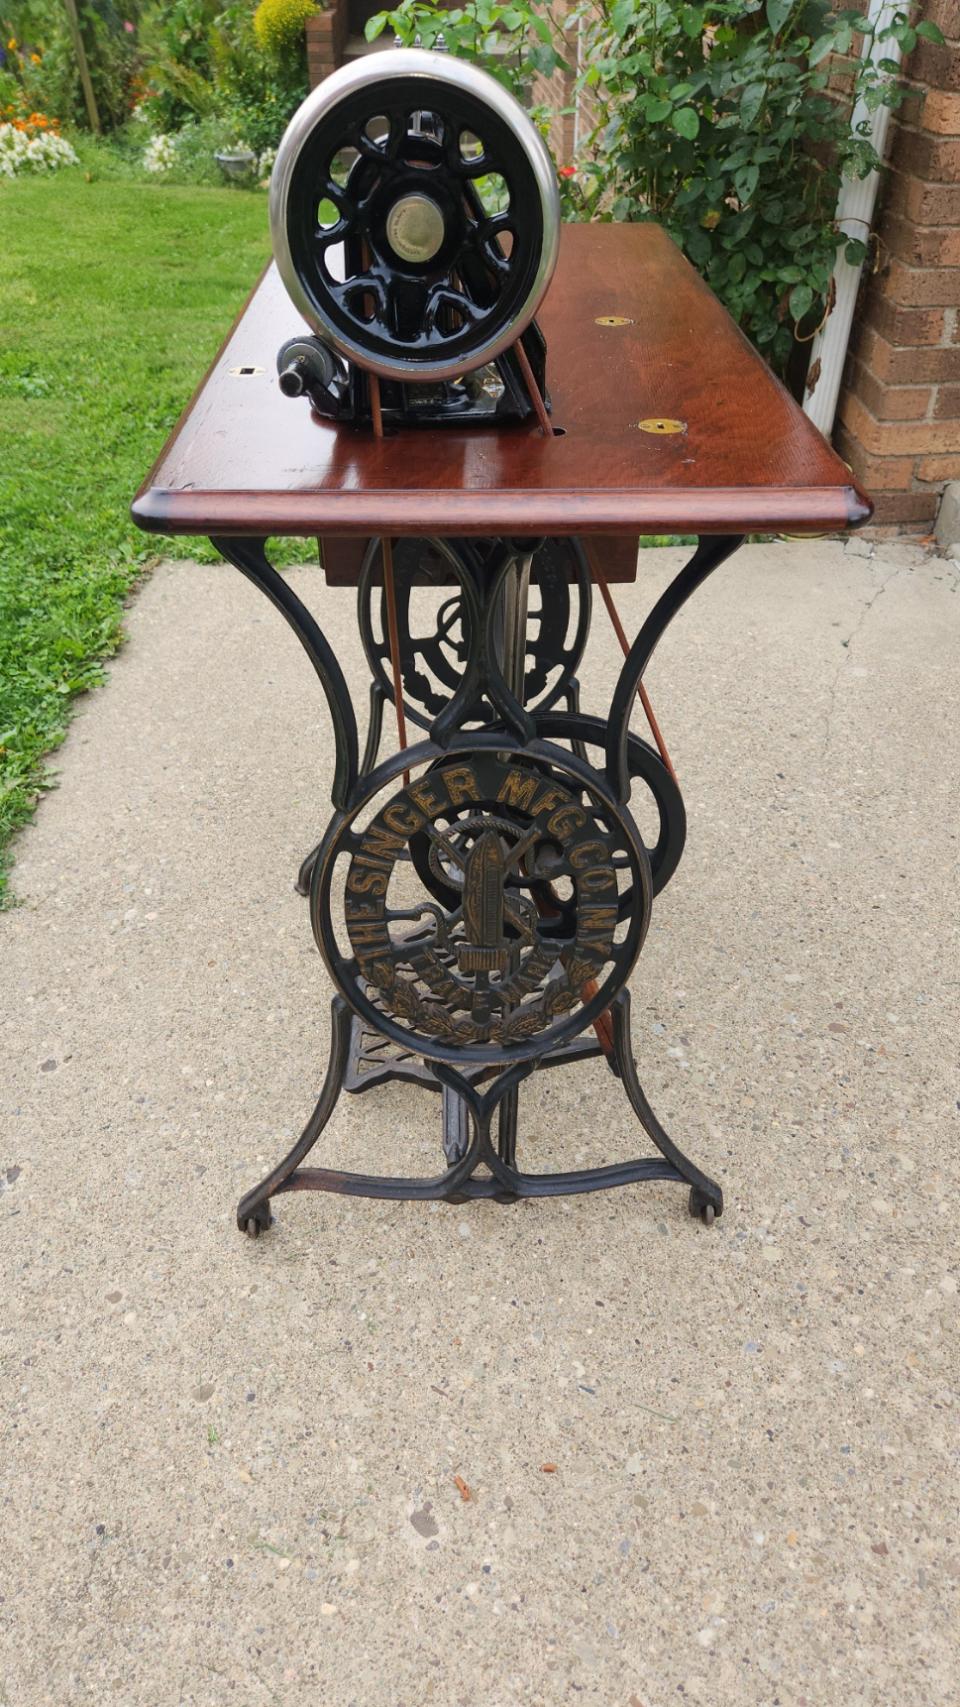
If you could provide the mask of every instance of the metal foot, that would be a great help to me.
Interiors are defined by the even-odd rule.
[[[349,1009],[341,997],[335,997],[332,1004],[332,1031],[330,1055],[324,1085],[315,1108],[300,1137],[287,1156],[261,1183],[242,1198],[237,1210],[237,1224],[240,1231],[254,1239],[271,1224],[270,1197],[281,1191],[295,1188],[301,1162],[313,1147],[334,1110],[344,1080],[351,1032]]]
[[[690,1215],[701,1220],[706,1227],[713,1225],[714,1221],[723,1211],[722,1193],[716,1188],[716,1196],[710,1195],[697,1186],[693,1186],[689,1194],[688,1207]]]
[[[248,1215],[241,1229],[252,1239],[257,1239],[262,1231],[264,1231],[272,1225],[274,1218],[270,1211],[269,1200],[256,1206],[252,1214]]]

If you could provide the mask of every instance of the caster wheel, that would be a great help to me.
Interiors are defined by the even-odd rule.
[[[272,1224],[273,1219],[268,1202],[257,1207],[251,1215],[239,1223],[241,1231],[245,1233],[248,1238],[255,1239]]]
[[[706,1227],[713,1225],[718,1213],[722,1213],[722,1202],[719,1209],[713,1200],[709,1199],[700,1189],[695,1186],[690,1191],[688,1202],[688,1208],[691,1216],[699,1218]]]

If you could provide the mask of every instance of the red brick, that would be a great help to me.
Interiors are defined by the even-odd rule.
[[[960,37],[960,0],[928,0],[922,15],[935,24],[948,39]]]
[[[871,494],[883,490],[905,491],[911,488],[914,469],[914,457],[874,456],[867,453],[859,442],[846,428],[841,419],[835,429],[834,440],[839,454],[848,462],[857,480],[861,482]],[[840,402],[843,409],[846,400]]]
[[[960,135],[960,93],[931,89],[923,102],[919,122],[922,128],[932,133],[955,137]]]
[[[916,128],[923,128],[923,113],[928,91],[924,85],[910,87],[897,113],[896,117],[898,125]]]
[[[943,483],[952,480],[960,479],[960,453],[951,455],[931,456],[921,458],[917,465],[916,478],[924,482]]]
[[[891,385],[941,384],[960,380],[960,347],[949,348],[937,346],[914,349],[895,349],[872,328],[866,327],[852,352],[877,379]]]
[[[928,492],[882,493],[877,495],[874,501],[874,512],[871,525],[882,527],[894,524],[914,524],[919,528],[921,524],[934,524],[940,495],[932,489]]]
[[[911,267],[895,257],[891,260],[885,281],[885,293],[893,303],[911,306],[954,306],[960,304],[960,271],[953,267],[934,268],[930,267]]]
[[[934,416],[938,419],[949,419],[957,423],[957,438],[960,443],[960,383],[941,385],[938,390],[933,411]]]
[[[910,73],[912,77],[938,89],[947,91],[960,90],[960,57],[955,46],[948,44],[934,44],[921,40],[910,59]]]
[[[931,183],[896,169],[891,175],[890,185],[885,205],[888,213],[901,215],[922,225],[932,226],[960,224],[960,187]]]
[[[926,416],[933,396],[933,388],[929,386],[892,386],[884,383],[860,361],[854,360],[846,388],[859,396],[873,415],[881,420],[916,421]]]
[[[868,453],[882,457],[888,456],[903,458],[911,456],[955,451],[958,437],[956,423],[936,421],[910,422],[877,420],[858,395],[849,393],[841,400],[842,418],[847,429],[862,445]]]
[[[880,294],[875,281],[868,299],[865,318],[893,347],[904,348],[940,344],[944,335],[944,313],[938,309],[921,309],[899,306]]]
[[[926,226],[916,223],[912,219],[888,216],[883,223],[881,241],[890,253],[910,266],[955,268],[960,266],[960,226]]]
[[[954,184],[960,180],[960,138],[941,138],[918,130],[900,129],[897,134],[895,146],[899,166],[924,179]]]

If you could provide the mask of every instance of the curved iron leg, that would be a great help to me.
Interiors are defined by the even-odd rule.
[[[249,1222],[259,1229],[270,1225],[269,1200],[292,1174],[317,1141],[335,1108],[345,1076],[351,1033],[351,1016],[346,1002],[338,995],[333,1001],[331,1010],[332,1022],[331,1047],[326,1076],[317,1104],[300,1137],[286,1157],[261,1183],[242,1197],[237,1210],[237,1224],[241,1231],[248,1231]]]
[[[263,539],[211,535],[211,542],[219,553],[265,594],[293,630],[310,660],[325,693],[334,730],[336,749],[335,770],[331,796],[334,806],[344,809],[356,784],[358,770],[358,733],[351,697],[340,665],[328,641],[311,613],[268,560]]]
[[[374,768],[382,732],[383,708],[386,696],[380,683],[374,680],[370,686],[370,702],[367,737],[360,769],[361,777]],[[296,891],[303,896],[309,895],[313,872],[321,844],[317,842],[301,863],[295,885]]]
[[[701,1171],[683,1154],[664,1129],[650,1105],[640,1083],[632,1050],[630,1031],[630,995],[625,989],[614,1000],[610,1009],[613,1022],[615,1056],[625,1092],[640,1123],[664,1158],[676,1168],[678,1173],[691,1187],[691,1213],[700,1213],[709,1206],[718,1218],[723,1212],[723,1195],[721,1187]]]
[[[606,769],[610,784],[620,801],[629,800],[631,788],[627,755],[629,721],[638,688],[655,650],[670,623],[685,602],[710,574],[743,543],[744,536],[706,536],[701,538],[693,556],[656,602],[641,627],[623,664],[610,706],[606,746]]]

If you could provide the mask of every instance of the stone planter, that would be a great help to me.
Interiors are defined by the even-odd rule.
[[[234,150],[224,150],[215,152],[214,158],[226,178],[232,181],[243,181],[250,178],[256,169],[257,157],[254,152],[248,149],[238,149]]]

